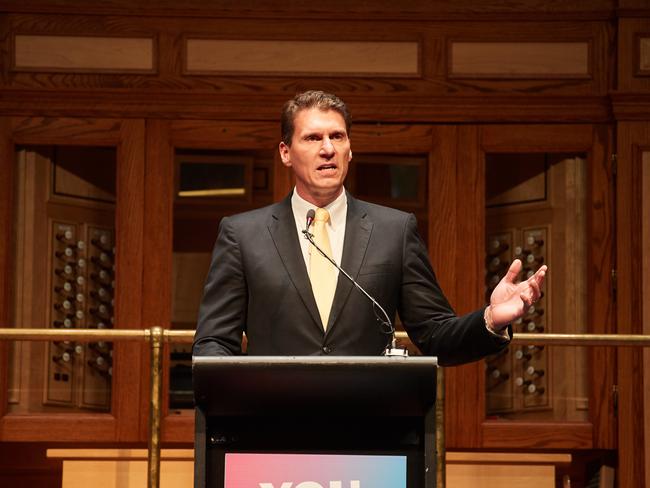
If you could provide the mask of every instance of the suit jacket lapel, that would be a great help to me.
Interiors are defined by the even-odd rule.
[[[373,225],[368,219],[364,208],[359,202],[348,194],[348,207],[345,233],[341,267],[356,280],[365,256]],[[354,286],[343,274],[339,273],[336,290],[329,318],[327,333],[336,326],[336,322]]]
[[[268,226],[272,238],[278,253],[293,284],[314,321],[314,324],[322,333],[323,329],[320,317],[313,294],[309,278],[296,232],[296,226],[291,204],[291,194],[278,204],[274,210],[272,219]]]

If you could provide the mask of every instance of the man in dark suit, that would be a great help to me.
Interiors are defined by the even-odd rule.
[[[494,291],[488,307],[461,317],[456,316],[438,285],[413,215],[355,199],[346,192],[343,185],[352,155],[350,144],[350,115],[344,103],[334,95],[312,90],[299,95],[285,104],[282,116],[282,139],[279,149],[283,163],[294,171],[297,187],[281,203],[222,219],[203,296],[193,350],[194,355],[220,355],[241,354],[242,333],[246,333],[249,355],[380,355],[387,343],[386,331],[377,320],[371,302],[301,237],[309,210],[317,210],[314,231],[327,253],[367,290],[393,319],[397,312],[412,342],[425,354],[438,356],[440,364],[457,364],[475,360],[498,351],[508,344],[511,333],[508,325],[539,298],[546,270],[544,265],[532,278],[515,284],[522,262],[515,260],[504,278]]]

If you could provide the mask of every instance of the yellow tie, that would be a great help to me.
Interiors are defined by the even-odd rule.
[[[326,330],[336,287],[337,278],[336,269],[319,251],[310,245],[310,278],[313,292],[322,322],[324,330]],[[328,211],[319,207],[316,211],[313,227],[314,241],[328,256],[332,257],[332,253],[326,225],[330,217]]]

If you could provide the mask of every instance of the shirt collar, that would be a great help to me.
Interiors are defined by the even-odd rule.
[[[324,207],[330,214],[330,219],[329,223],[334,231],[335,231],[343,225],[347,216],[347,194],[344,188],[342,188],[341,193],[334,201]],[[318,208],[317,206],[303,199],[294,187],[293,193],[291,199],[292,210],[297,218],[304,218],[309,210]]]

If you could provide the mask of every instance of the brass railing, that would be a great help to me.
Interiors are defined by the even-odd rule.
[[[165,342],[178,343],[191,343],[195,332],[188,330],[171,330],[158,327],[147,329],[54,329],[0,328],[0,340],[25,340],[29,341],[48,340],[73,340],[79,342],[88,342],[102,340],[111,342],[120,341],[149,341],[151,350],[151,372],[148,459],[148,488],[160,488],[160,436],[162,404],[162,347]],[[512,344],[569,346],[583,346],[650,347],[650,335],[586,334],[532,334],[523,333],[514,335]],[[436,414],[437,484],[438,488],[445,488],[444,412],[444,382],[443,369],[439,367],[438,380]],[[405,332],[397,332],[398,339],[407,339]]]

